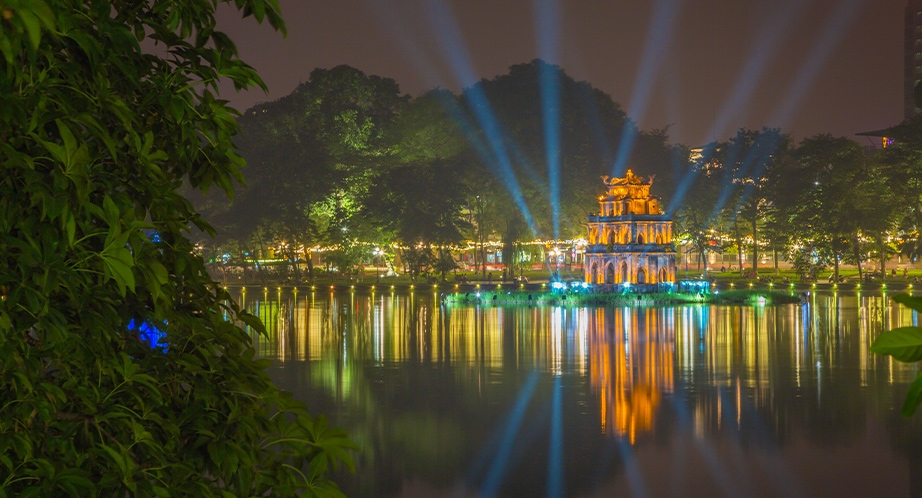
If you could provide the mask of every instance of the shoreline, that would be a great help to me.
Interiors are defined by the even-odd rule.
[[[527,292],[550,293],[555,292],[547,282],[541,282],[524,284],[508,283],[481,283],[475,282],[462,284],[448,283],[415,283],[382,281],[377,283],[371,282],[348,282],[308,284],[274,283],[268,285],[215,282],[218,286],[228,290],[251,292],[274,292],[282,291],[286,293],[335,292],[379,293],[384,292],[435,292],[439,293],[472,292]],[[768,284],[764,283],[754,283],[746,285],[736,285],[732,282],[718,280],[711,288],[711,293],[715,290],[721,293],[734,291],[771,292],[778,292],[799,294],[805,292],[835,292],[910,293],[915,290],[914,284],[904,282],[860,284],[847,282],[838,284],[824,283]],[[585,293],[602,295],[615,294],[623,294],[623,292],[599,292],[590,289]],[[629,291],[628,294],[644,295],[649,293]]]
[[[912,284],[902,285],[797,284],[784,286],[756,285],[734,288],[730,284],[718,282],[715,291],[697,293],[686,291],[639,292],[634,289],[614,292],[580,287],[553,290],[547,283],[515,284],[363,284],[353,284],[258,286],[227,285],[222,287],[229,292],[248,297],[305,296],[320,293],[335,295],[347,294],[374,295],[396,294],[400,295],[427,294],[449,306],[662,306],[696,304],[725,304],[765,306],[803,302],[804,296],[814,293],[865,293],[877,295],[891,293],[912,293]]]

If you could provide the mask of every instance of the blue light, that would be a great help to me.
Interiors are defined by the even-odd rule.
[[[533,372],[523,387],[510,414],[502,427],[499,446],[491,467],[480,491],[480,496],[494,496],[499,488],[511,458],[515,440],[518,433],[528,405],[537,385],[538,377],[537,372]]]
[[[149,345],[153,349],[159,349],[163,352],[167,352],[166,333],[146,321],[138,323],[133,318],[129,323],[127,327],[129,331],[137,331],[141,340]]]
[[[770,10],[773,14],[763,22],[755,39],[755,43],[750,49],[739,77],[733,89],[728,95],[721,108],[705,139],[713,140],[723,135],[729,128],[729,123],[747,110],[749,102],[758,85],[760,79],[769,66],[769,62],[782,44],[788,40],[786,34],[798,18],[800,13],[810,2],[792,1],[780,2],[779,8]]]
[[[548,465],[548,475],[547,496],[552,498],[564,496],[563,487],[563,444],[561,378],[555,376],[552,404],[551,431],[549,456]]]
[[[634,83],[634,88],[628,110],[629,119],[638,120],[643,118],[654,88],[657,74],[670,44],[681,9],[681,2],[677,0],[658,0],[655,5],[652,23],[648,30],[641,59],[641,66]],[[613,176],[618,176],[625,170],[632,152],[636,136],[638,132],[634,122],[629,120],[624,127],[613,167]]]
[[[441,1],[427,2],[442,52],[448,59],[461,85],[467,87],[463,94],[482,131],[492,154],[485,162],[505,185],[533,235],[537,233],[536,226],[528,208],[514,172],[504,140],[507,135],[501,128],[495,117],[490,104],[481,86],[476,84],[478,80],[467,53],[463,39],[447,2]]]
[[[801,102],[806,95],[812,84],[830,58],[830,52],[839,44],[849,25],[861,11],[865,2],[861,0],[846,0],[836,3],[837,7],[824,26],[803,64],[801,70],[788,93],[788,97],[777,109],[770,122],[777,126],[786,127],[797,111],[801,110]]]
[[[558,0],[538,0],[535,8],[539,52],[546,63],[539,64],[539,83],[541,91],[542,111],[548,179],[549,201],[551,210],[553,234],[554,238],[559,238],[560,163],[560,93],[559,68],[553,65],[557,63],[560,14]]]

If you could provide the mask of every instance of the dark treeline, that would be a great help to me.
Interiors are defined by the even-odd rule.
[[[469,239],[482,248],[485,240],[502,241],[505,263],[515,266],[518,242],[584,237],[586,215],[596,211],[602,175],[611,175],[617,161],[643,176],[655,176],[653,194],[661,197],[676,221],[681,241],[703,256],[712,251],[752,252],[754,262],[764,250],[791,261],[805,275],[844,263],[862,265],[871,257],[883,261],[897,249],[915,257],[919,200],[917,124],[907,123],[895,131],[896,145],[870,157],[856,141],[819,134],[796,144],[779,129],[742,130],[725,141],[708,144],[699,150],[669,143],[668,129],[639,130],[610,96],[567,75],[561,68],[537,60],[511,67],[508,74],[481,81],[458,94],[439,88],[414,98],[400,93],[398,83],[345,66],[317,70],[289,96],[248,109],[239,120],[241,131],[237,143],[248,164],[244,171],[246,185],[232,202],[215,196],[197,200],[218,229],[219,239],[208,243],[214,254],[263,254],[270,246],[282,259],[305,261],[308,274],[314,271],[302,250],[318,247],[336,248],[326,254],[326,263],[348,273],[374,257],[373,248],[398,243],[402,260],[414,278],[423,271],[444,274],[456,265],[449,249]],[[558,119],[559,138],[549,141],[545,133],[545,117]],[[628,160],[616,158],[621,140],[632,140]],[[550,87],[559,91],[552,108],[541,102]],[[291,265],[292,278],[303,280],[300,265]]]

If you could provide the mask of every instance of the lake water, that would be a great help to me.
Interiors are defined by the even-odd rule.
[[[336,476],[348,497],[506,496],[510,497],[573,496],[811,497],[922,496],[922,413],[906,420],[898,411],[918,368],[873,355],[868,348],[879,333],[893,327],[918,324],[917,314],[879,294],[814,294],[808,304],[773,306],[695,306],[614,308],[442,306],[432,293],[366,295],[285,290],[267,293],[253,287],[242,299],[268,325],[269,337],[254,337],[260,354],[275,361],[270,373],[279,385],[346,430],[362,450],[355,455],[357,471]]]

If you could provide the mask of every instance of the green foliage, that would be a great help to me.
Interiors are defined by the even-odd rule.
[[[881,333],[870,347],[871,351],[880,355],[888,355],[901,362],[913,363],[922,360],[922,327],[901,327]],[[914,414],[918,407],[922,402],[922,372],[919,373],[911,386],[902,407],[902,412],[904,416],[908,417]],[[922,297],[912,297],[908,295],[895,295],[892,299],[918,312],[922,312]]]
[[[226,3],[278,29],[285,29],[275,0],[191,0],[180,2],[157,0],[0,0],[0,259],[0,496],[243,496],[340,495],[326,471],[343,463],[351,468],[350,443],[341,430],[307,414],[303,405],[275,388],[236,318],[261,331],[259,320],[241,310],[211,280],[187,235],[190,227],[211,230],[176,189],[184,183],[200,191],[216,186],[229,194],[243,161],[231,142],[237,130],[234,111],[216,96],[218,80],[226,77],[239,88],[264,85],[252,69],[237,58],[234,44],[215,27],[215,4]],[[129,322],[161,326],[166,332],[160,348],[146,344]]]
[[[476,294],[457,292],[447,294],[444,298],[445,302],[454,305],[475,305],[490,304],[496,306],[616,306],[655,306],[685,304],[745,304],[762,306],[798,302],[800,299],[782,291],[750,290],[738,290],[704,294],[684,292],[652,292],[648,293],[618,292],[596,292],[577,289],[570,289],[562,291],[552,290],[543,290],[518,289],[514,290],[485,291]],[[765,299],[760,304],[760,298]]]
[[[897,224],[903,235],[899,249],[904,256],[913,260],[922,256],[922,192],[922,116],[917,116],[891,129],[896,140],[891,146],[883,150],[881,154],[880,168],[886,177],[887,186],[890,190],[892,202],[899,206]]]
[[[358,273],[361,262],[367,254],[368,250],[367,247],[357,244],[355,239],[349,238],[344,238],[334,251],[327,256],[327,262],[336,268],[342,274],[350,277],[354,276]]]
[[[513,212],[508,215],[505,229],[503,233],[502,260],[505,266],[509,271],[509,276],[513,277],[517,272],[521,262],[518,258],[521,246],[519,242],[527,237],[526,233],[527,227],[519,212]]]
[[[360,213],[374,178],[385,171],[396,149],[393,127],[408,98],[400,94],[395,80],[365,74],[354,68],[342,65],[329,70],[315,69],[308,80],[297,87],[294,92],[278,100],[258,105],[246,111],[240,118],[241,133],[236,141],[248,165],[244,171],[247,188],[231,204],[214,208],[216,224],[227,233],[245,237],[259,226],[272,223],[285,225],[274,231],[300,235],[307,246],[335,244],[338,240],[337,230],[347,224],[354,237],[367,226]],[[373,238],[374,228],[367,228],[368,235]]]
[[[441,280],[446,281],[446,275],[459,267],[457,262],[454,258],[449,250],[441,248],[438,251],[438,256],[433,265],[433,270],[441,275]]]
[[[867,249],[864,245],[864,238],[881,236],[894,225],[895,206],[880,171],[872,167],[859,144],[846,138],[818,135],[803,140],[794,152],[794,160],[776,174],[773,199],[778,218],[784,220],[781,226],[790,246],[802,248],[809,247],[838,274],[839,263],[848,262],[859,265],[866,259]]]
[[[815,279],[819,273],[825,269],[825,265],[822,259],[815,257],[815,252],[813,247],[809,246],[804,247],[802,246],[792,252],[788,257],[792,264],[793,271],[797,274],[800,279]]]
[[[427,268],[432,262],[434,258],[431,246],[423,244],[418,244],[406,247],[401,250],[402,257],[408,273],[412,282],[416,282],[418,277],[427,270]]]
[[[485,178],[491,181],[470,191],[475,195],[487,196],[495,206],[495,216],[487,216],[491,230],[502,235],[507,227],[506,219],[522,208],[514,202],[509,183],[517,185],[539,233],[529,233],[526,238],[555,237],[550,197],[553,169],[548,157],[548,145],[545,141],[542,93],[542,73],[557,83],[559,91],[559,221],[560,237],[565,238],[584,236],[586,214],[597,210],[597,196],[604,188],[599,179],[603,175],[611,174],[616,143],[627,123],[625,112],[610,97],[585,82],[578,82],[560,68],[538,59],[527,63],[510,66],[508,73],[489,80],[483,80],[464,91],[461,98],[465,105],[462,123],[479,123],[477,107],[485,105],[481,96],[489,103],[497,121],[496,129],[486,126],[463,128],[464,134],[471,145],[470,180],[478,185]],[[636,169],[647,174],[658,173],[661,166],[671,168],[671,163],[654,161],[657,165],[638,164]],[[656,147],[656,140],[642,140],[642,145]],[[504,172],[503,164],[508,162],[511,172]],[[656,154],[645,154],[643,158],[662,157]]]
[[[378,176],[365,201],[365,212],[368,217],[385,230],[396,235],[403,244],[408,245],[437,243],[442,244],[458,243],[463,239],[462,232],[468,225],[461,212],[466,191],[459,178],[459,172],[463,166],[456,161],[436,160],[429,162],[397,166]]]
[[[719,252],[723,249],[716,238],[725,221],[717,206],[721,191],[720,171],[709,168],[706,160],[702,159],[693,164],[688,174],[691,175],[691,183],[680,207],[675,214],[678,233],[684,233],[693,250],[699,254],[699,260],[704,262],[703,272],[707,273],[707,252]],[[714,216],[716,210],[718,214]]]

